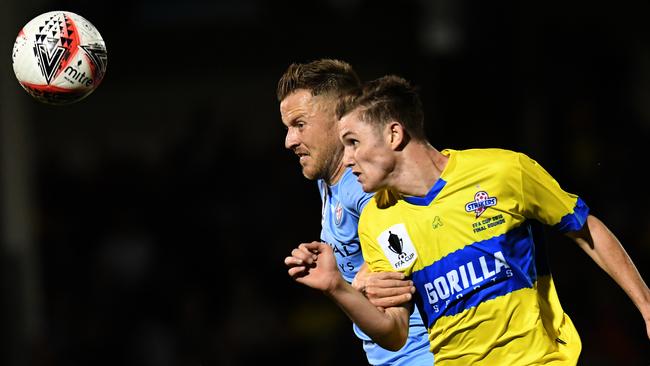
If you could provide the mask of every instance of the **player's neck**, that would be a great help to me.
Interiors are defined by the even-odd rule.
[[[324,181],[330,186],[332,186],[338,183],[342,176],[345,170],[345,166],[342,161],[342,159],[338,159],[338,164],[335,165],[330,173],[327,178],[324,178]]]
[[[429,192],[439,178],[447,164],[448,158],[429,144],[425,142],[423,143],[409,143],[400,154],[396,168],[392,174],[394,183],[390,185],[403,195],[423,197]]]

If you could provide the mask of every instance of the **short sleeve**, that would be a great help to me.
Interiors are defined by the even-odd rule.
[[[584,224],[589,211],[588,206],[577,195],[564,191],[556,180],[537,162],[524,154],[519,154],[519,165],[521,181],[522,203],[522,212],[525,217],[539,221],[547,225],[553,226],[561,232],[578,231]]]

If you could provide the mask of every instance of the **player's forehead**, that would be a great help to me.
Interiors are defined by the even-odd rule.
[[[360,119],[360,112],[358,108],[348,113],[339,120],[339,130],[342,136],[348,134],[355,134],[359,133],[359,130],[363,128],[367,124]]]
[[[311,91],[306,89],[298,89],[286,96],[280,103],[280,111],[284,122],[289,122],[299,118],[309,118],[317,116],[320,113],[327,112],[330,106],[331,99],[325,95],[312,95]]]

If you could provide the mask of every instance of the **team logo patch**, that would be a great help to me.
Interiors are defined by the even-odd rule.
[[[380,234],[377,239],[384,253],[395,270],[402,270],[412,265],[417,257],[417,253],[411,240],[404,224],[400,223],[392,226]]]
[[[474,200],[466,204],[465,207],[466,212],[474,212],[477,218],[481,216],[485,212],[487,208],[497,205],[497,197],[490,197],[488,193],[484,191],[480,191],[475,194]]]
[[[335,208],[335,222],[337,226],[341,224],[343,213],[343,209],[340,202],[338,202]]]

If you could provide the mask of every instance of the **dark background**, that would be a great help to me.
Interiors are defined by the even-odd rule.
[[[298,243],[319,238],[320,202],[315,184],[302,178],[297,159],[284,148],[284,132],[275,95],[276,82],[290,62],[302,62],[324,57],[340,58],[353,64],[364,80],[395,72],[420,86],[430,139],[436,148],[502,147],[522,151],[537,159],[567,190],[581,195],[595,213],[616,233],[646,279],[650,270],[650,204],[647,167],[650,132],[650,5],[639,2],[478,2],[451,0],[388,2],[357,0],[301,1],[228,0],[224,1],[177,0],[61,1],[2,0],[0,15],[0,35],[5,57],[0,57],[1,229],[1,365],[96,365],[187,366],[286,364],[317,365],[362,365],[365,357],[348,321],[334,304],[320,294],[290,281],[282,260]],[[13,76],[10,54],[18,30],[36,15],[53,10],[73,11],[91,21],[101,33],[108,48],[108,70],[102,85],[84,101],[63,108],[39,104],[24,92]],[[650,365],[650,355],[644,321],[624,292],[586,255],[565,238],[551,233],[550,262],[562,303],[583,337],[582,365]]]

